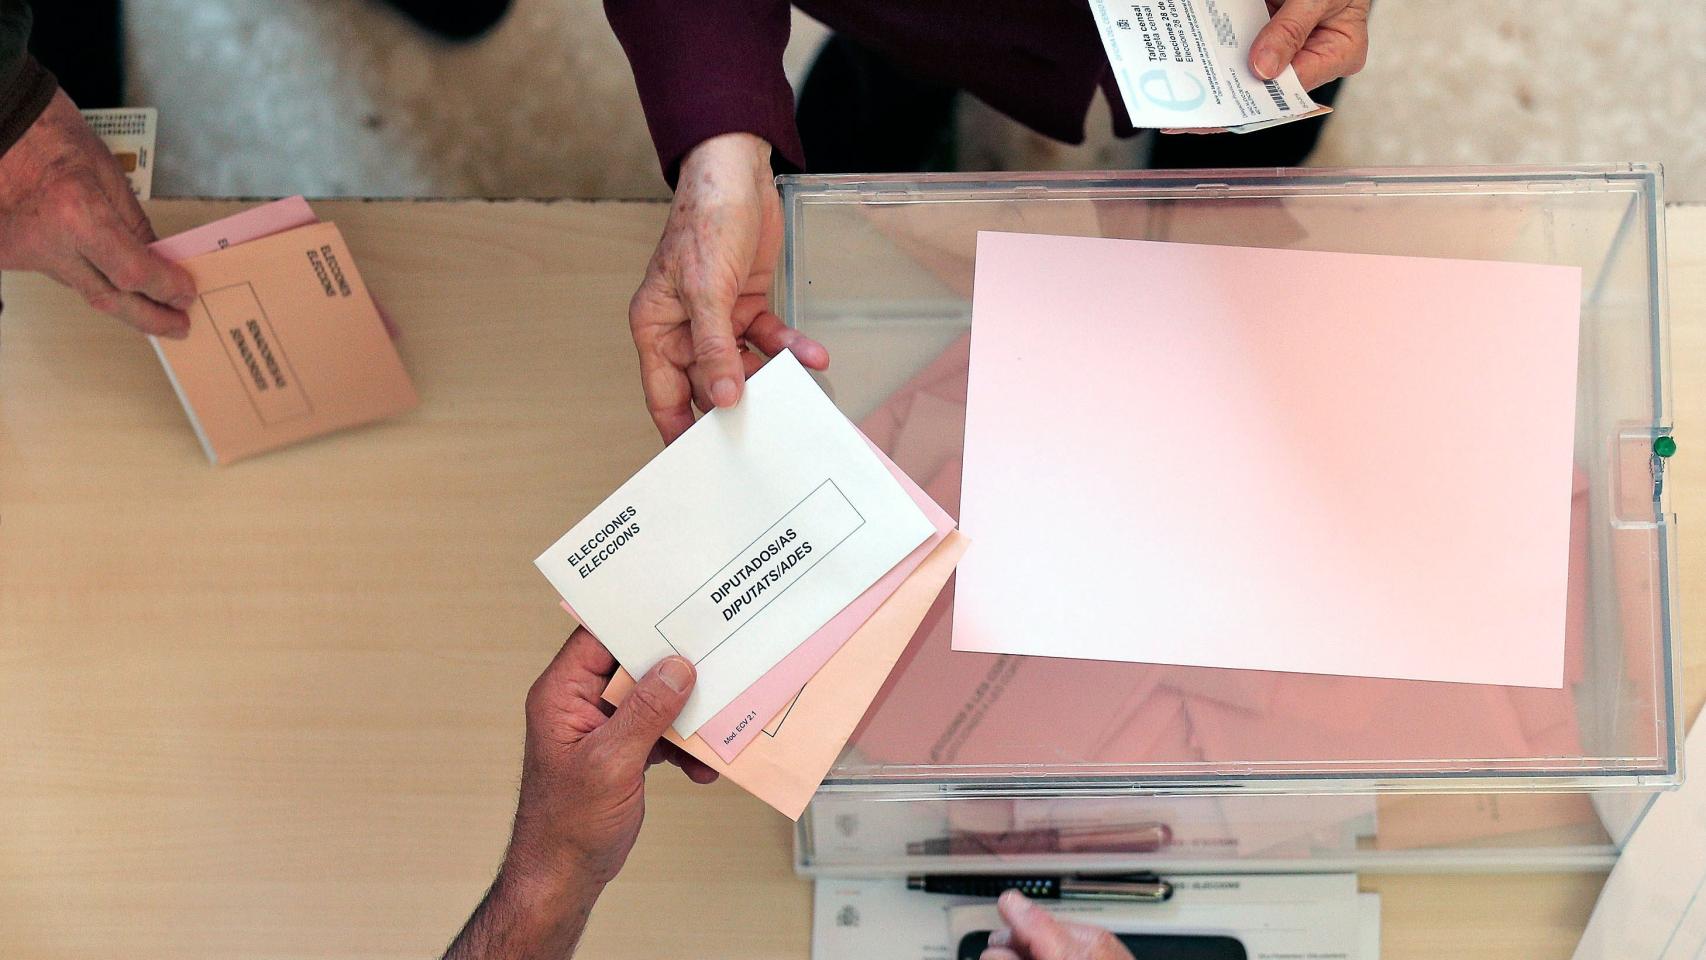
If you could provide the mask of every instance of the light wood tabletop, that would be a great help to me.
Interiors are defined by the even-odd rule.
[[[222,468],[209,467],[148,344],[38,276],[7,275],[0,331],[0,958],[426,957],[441,951],[489,882],[507,834],[519,768],[523,695],[569,627],[529,559],[659,449],[640,396],[624,311],[666,213],[655,203],[317,202],[318,213],[340,224],[376,297],[404,328],[400,346],[424,402],[403,419]],[[663,769],[650,777],[647,827],[625,871],[599,905],[581,951],[585,957],[808,956],[811,887],[792,873],[789,822],[727,783],[701,789]],[[1597,874],[1365,877],[1384,897],[1384,957],[1567,957],[1603,880]],[[1669,211],[1677,433],[1685,439],[1673,482],[1679,514],[1706,516],[1706,491],[1686,445],[1706,424],[1706,206]],[[1706,541],[1684,521],[1681,552],[1688,715],[1702,700],[1700,611],[1685,601],[1706,583]],[[239,210],[240,203],[176,201],[151,207],[163,235]]]

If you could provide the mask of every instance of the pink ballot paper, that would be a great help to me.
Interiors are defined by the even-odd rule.
[[[673,729],[665,737],[793,820],[799,817],[835,761],[968,546],[967,538],[951,530],[807,683],[786,713],[767,726],[764,734],[732,761],[722,760],[698,734],[684,737]],[[630,674],[618,668],[602,697],[618,707],[635,684]]]
[[[150,245],[150,249],[169,261],[180,261],[319,222],[304,198],[297,196],[265,204],[158,241]]]
[[[958,571],[952,646],[957,650],[1388,678],[1558,688],[1563,680],[1580,278],[1575,267],[1382,256],[985,232],[978,237],[960,528],[979,545]]]
[[[871,449],[933,524],[935,532],[909,555],[701,727],[698,734],[722,760],[731,761],[796,699],[802,688],[934,550],[954,527],[954,520],[872,443]],[[565,600],[561,606],[578,620],[582,619]]]

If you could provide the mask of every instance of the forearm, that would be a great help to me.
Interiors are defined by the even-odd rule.
[[[506,865],[444,956],[444,960],[564,960],[572,956],[603,886],[599,883],[561,878],[533,878]]]
[[[772,144],[786,168],[802,169],[805,161],[794,119],[794,98],[783,67],[783,55],[790,32],[789,0],[719,0],[683,6],[670,0],[605,0],[606,14],[631,63],[638,92],[665,177],[674,187],[682,160],[694,146],[716,135],[738,132],[754,134]]]
[[[29,56],[27,46],[30,33],[31,15],[29,5],[21,0],[0,0],[0,154],[4,154],[28,129],[45,109],[57,88],[54,78]]]

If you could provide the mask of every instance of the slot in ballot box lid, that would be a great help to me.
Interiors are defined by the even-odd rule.
[[[1659,168],[1621,163],[1602,166],[781,177],[786,232],[776,302],[786,321],[827,345],[834,361],[822,381],[842,410],[952,514],[958,515],[975,243],[980,230],[1569,265],[1582,270],[1565,677],[1562,689],[1410,681],[952,652],[952,592],[938,602],[822,787],[819,803],[872,799],[1083,798],[1150,793],[1283,793],[1630,789],[1672,786],[1680,777],[1674,659],[1676,539],[1658,446],[1671,432]]]

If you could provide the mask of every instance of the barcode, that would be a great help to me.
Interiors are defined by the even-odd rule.
[[[1280,88],[1276,82],[1272,80],[1265,80],[1264,84],[1267,90],[1277,107],[1282,111],[1289,111],[1290,107],[1284,97]]]
[[[147,117],[140,115],[105,115],[88,119],[91,129],[99,136],[143,135],[146,131]]]

